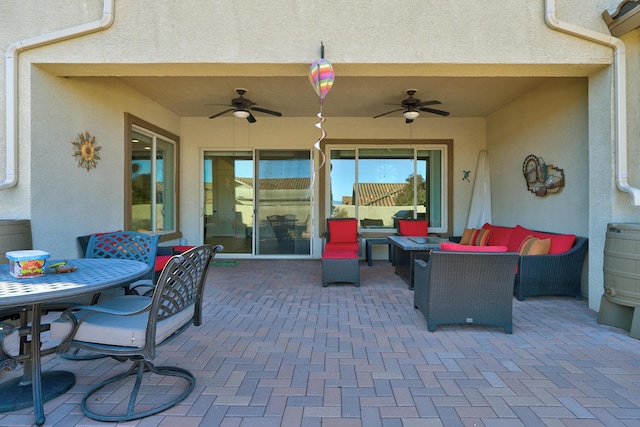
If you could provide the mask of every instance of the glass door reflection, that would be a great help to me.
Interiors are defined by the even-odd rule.
[[[310,255],[311,202],[309,190],[312,166],[309,151],[278,151],[262,150],[257,153],[257,173],[258,177],[256,215],[257,221],[256,254],[263,255]]]
[[[253,217],[253,161],[251,152],[204,152],[204,243],[215,245],[222,244],[225,249],[225,253],[252,253]]]

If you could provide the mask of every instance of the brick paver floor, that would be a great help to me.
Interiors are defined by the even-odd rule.
[[[111,358],[89,361],[70,361],[54,355],[45,357],[43,369],[63,369],[75,372],[77,383],[70,391],[46,404],[47,426],[110,426],[223,427],[317,426],[331,427],[504,426],[640,426],[640,340],[629,338],[627,331],[597,324],[597,313],[588,308],[587,302],[567,297],[537,297],[514,303],[514,332],[509,336],[500,328],[471,325],[449,325],[428,333],[422,314],[413,308],[413,294],[386,261],[375,261],[372,268],[361,262],[361,288],[349,284],[321,287],[321,262],[317,260],[242,260],[237,265],[212,267],[207,282],[203,326],[193,327],[169,344],[161,347],[154,363],[182,366],[197,375],[197,386],[186,401],[158,415],[121,424],[94,422],[83,415],[78,404],[88,386],[125,367]],[[31,426],[34,420],[30,408],[0,415],[0,426]],[[154,384],[148,392],[170,392],[170,384]],[[104,404],[122,398],[121,393],[104,394]],[[0,372],[0,381],[21,372]]]

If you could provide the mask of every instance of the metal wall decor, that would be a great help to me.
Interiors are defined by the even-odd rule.
[[[96,145],[96,141],[95,136],[90,135],[89,130],[78,134],[77,140],[71,142],[74,147],[73,156],[78,162],[78,167],[83,167],[88,171],[91,169],[96,167],[98,159],[100,160],[99,152],[101,147]]]
[[[550,194],[557,193],[565,184],[564,170],[545,163],[543,158],[532,155],[528,155],[525,159],[523,165],[523,172],[527,185],[528,190],[537,196],[543,196]]]

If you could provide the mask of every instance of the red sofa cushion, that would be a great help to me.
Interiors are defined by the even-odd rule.
[[[576,235],[572,234],[555,234],[539,232],[530,232],[535,237],[541,239],[547,239],[547,238],[551,240],[551,245],[549,250],[549,254],[558,254],[563,253],[569,251],[572,247],[574,243]]]
[[[442,242],[439,248],[443,251],[468,252],[507,252],[508,247],[499,245],[497,246],[477,246],[463,245],[458,243],[448,242]]]
[[[428,236],[428,220],[398,220],[398,231],[400,235],[405,236]]]
[[[485,229],[491,229],[492,233],[489,238],[488,245],[495,246],[508,246],[514,231],[514,227],[505,227],[492,225],[488,223],[485,223],[482,228]]]

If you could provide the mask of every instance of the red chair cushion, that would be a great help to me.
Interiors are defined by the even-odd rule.
[[[345,251],[357,253],[359,249],[359,246],[357,242],[355,243],[336,243],[332,242],[327,242],[325,246],[325,251]]]
[[[193,248],[195,246],[173,246],[174,253],[176,254],[180,254],[189,250]]]
[[[329,241],[333,243],[351,243],[355,242],[357,244],[358,240],[357,219],[341,219],[339,220],[328,220],[329,234]]]
[[[322,256],[323,259],[357,259],[358,257],[357,253],[350,251],[345,251],[333,250],[331,251],[325,251]]]
[[[407,236],[428,236],[428,220],[398,220],[398,230],[400,235]]]
[[[171,257],[171,255],[163,255],[159,256],[156,256],[156,259],[154,267],[154,271],[157,272],[162,270],[168,261]]]

